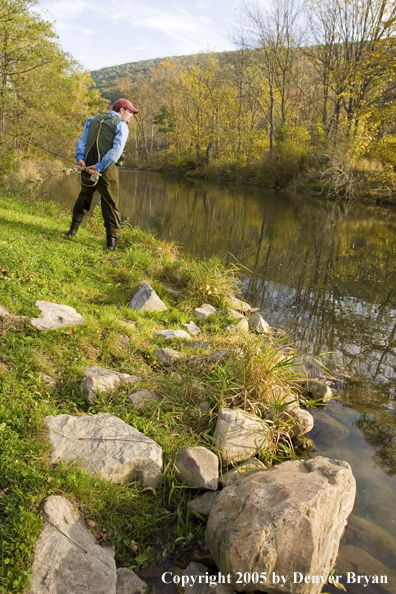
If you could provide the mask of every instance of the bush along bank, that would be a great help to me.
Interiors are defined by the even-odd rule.
[[[302,388],[306,397],[327,398],[330,390],[322,383],[298,381],[291,353],[259,314],[234,296],[235,270],[225,270],[218,260],[196,261],[181,257],[172,244],[157,241],[150,234],[128,226],[123,229],[118,252],[103,253],[104,231],[98,216],[86,221],[76,238],[66,238],[69,216],[57,205],[3,195],[0,199],[1,222],[0,319],[0,502],[2,550],[0,592],[60,592],[67,584],[68,591],[110,594],[148,589],[133,572],[159,565],[169,556],[177,566],[165,579],[206,573],[205,566],[188,562],[203,561],[230,577],[226,587],[237,591],[277,589],[265,572],[294,572],[327,576],[334,564],[343,527],[353,504],[354,480],[348,465],[320,458],[303,463],[295,456],[299,442],[312,426],[312,417],[300,404]],[[254,575],[250,584],[238,582],[239,573]],[[316,586],[302,582],[301,591],[319,592]],[[297,592],[295,583],[284,590]]]

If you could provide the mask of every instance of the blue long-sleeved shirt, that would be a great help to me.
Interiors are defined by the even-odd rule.
[[[101,173],[111,165],[117,162],[121,156],[129,134],[128,125],[121,119],[117,124],[115,130],[115,135],[112,148],[104,155],[100,162],[96,163],[96,169]],[[76,158],[77,164],[80,160],[85,158],[86,143],[90,124],[93,119],[93,116],[86,121],[82,134],[77,143],[76,148]],[[109,114],[112,116],[120,114],[110,109]]]

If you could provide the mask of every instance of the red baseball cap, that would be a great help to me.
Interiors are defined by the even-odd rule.
[[[115,110],[123,108],[129,109],[130,111],[134,113],[138,113],[140,109],[138,109],[133,106],[131,102],[123,98],[119,98],[113,105],[113,109]]]

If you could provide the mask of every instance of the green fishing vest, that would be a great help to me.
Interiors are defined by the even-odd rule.
[[[97,143],[100,155],[100,159],[112,148],[115,135],[115,130],[118,123],[121,119],[121,117],[117,115],[101,114],[92,119],[90,124],[86,143],[85,158],[86,159],[89,151],[94,143],[100,123],[102,122],[102,124]]]

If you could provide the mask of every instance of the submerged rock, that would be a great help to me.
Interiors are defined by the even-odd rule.
[[[316,445],[333,446],[338,444],[345,440],[349,436],[349,431],[347,427],[323,411],[316,410],[314,420],[315,422],[314,427],[314,431],[312,436]]]
[[[147,283],[144,283],[139,289],[129,303],[128,307],[133,310],[139,310],[145,312],[166,311],[167,307],[163,301],[159,297],[153,288]]]
[[[322,401],[326,401],[333,397],[333,393],[330,387],[326,384],[314,379],[309,379],[307,380],[301,380],[296,383],[304,390],[310,394],[313,400]]]
[[[41,331],[50,329],[53,330],[61,328],[84,324],[85,320],[81,315],[77,313],[75,309],[69,306],[45,301],[36,301],[35,306],[39,308],[41,312],[41,316],[38,318],[34,318],[30,319],[30,324],[37,329]]]
[[[87,415],[76,417],[65,414],[45,417],[45,426],[48,432],[48,437],[53,447],[51,462],[55,464],[62,460],[67,462],[74,461],[80,462],[83,467],[93,474],[97,474],[108,480],[119,483],[140,480],[147,486],[157,486],[161,479],[162,467],[162,449],[157,443],[120,419],[107,413],[94,415]]]
[[[237,584],[238,573],[267,572],[267,583],[254,585],[254,590],[278,593],[280,588],[271,578],[273,572],[278,576],[289,576],[281,591],[290,594],[319,594],[324,583],[292,583],[293,572],[299,572],[305,576],[328,576],[336,560],[340,539],[348,516],[352,510],[356,491],[356,483],[349,465],[345,462],[319,457],[302,463],[295,461],[286,462],[268,470],[258,471],[238,484],[227,487],[220,492],[210,513],[206,531],[206,542],[220,572],[231,575],[231,586],[241,591],[252,591],[252,584]]]
[[[113,549],[109,547],[102,547],[96,539],[88,530],[81,520],[77,509],[64,497],[51,495],[46,501],[43,512],[44,527],[36,544],[32,569],[31,585],[27,594],[116,594],[117,575]]]

